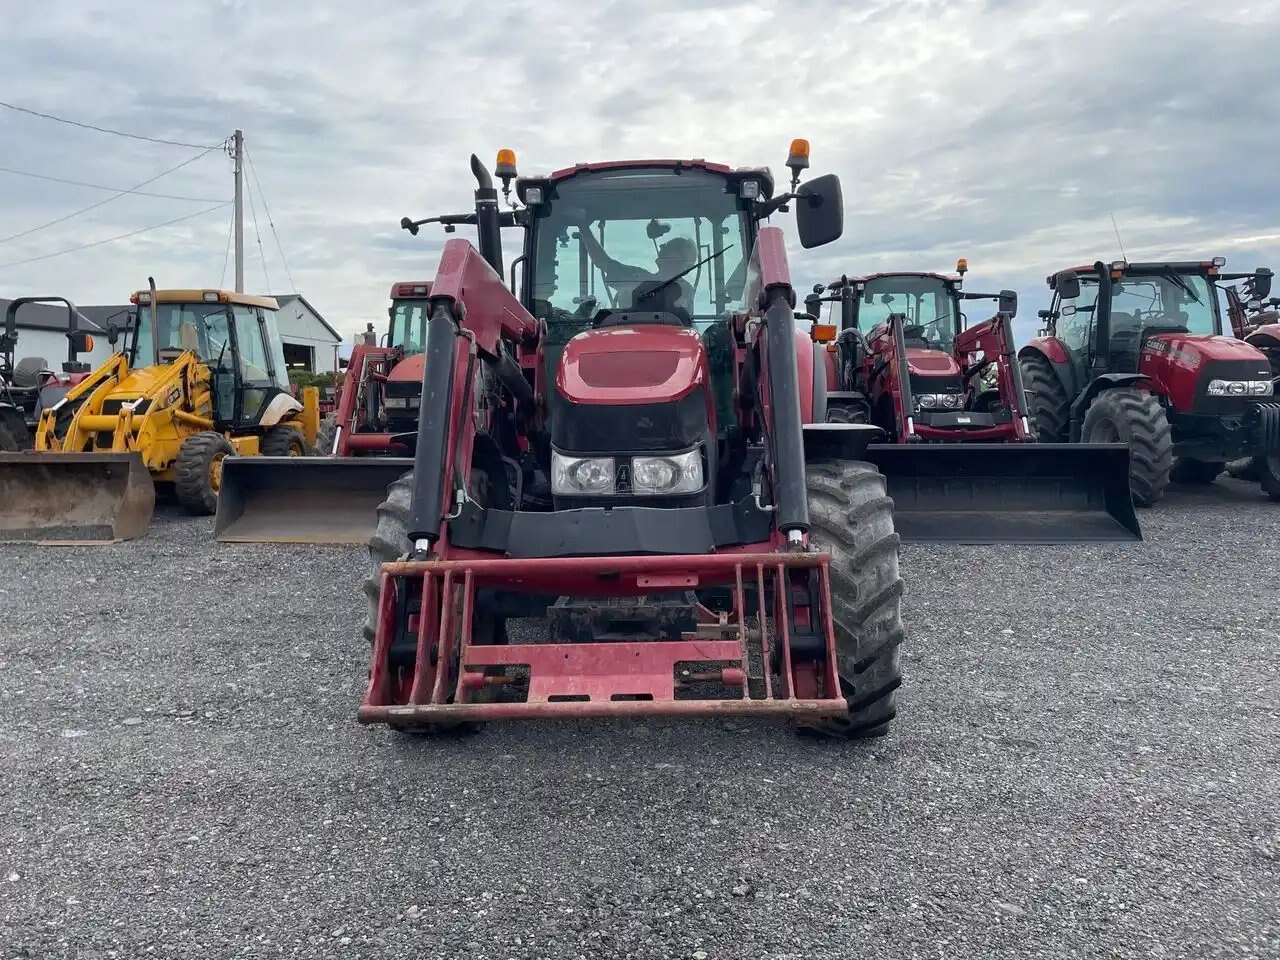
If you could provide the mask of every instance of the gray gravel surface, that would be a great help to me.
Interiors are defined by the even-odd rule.
[[[1280,508],[1231,480],[1202,491],[1181,490],[1143,517],[1145,544],[1038,548],[904,548],[909,631],[900,717],[885,740],[837,746],[804,742],[767,723],[668,722],[497,725],[466,739],[413,742],[353,722],[367,666],[359,635],[361,550],[214,545],[209,522],[162,512],[146,539],[110,548],[0,548],[0,957],[653,957],[699,958],[1280,957],[1280,696],[1275,572],[1280,566]]]

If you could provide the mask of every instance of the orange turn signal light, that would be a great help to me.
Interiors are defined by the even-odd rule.
[[[811,328],[811,336],[813,341],[823,343],[834,341],[837,335],[837,327],[832,324],[826,324],[814,323]]]

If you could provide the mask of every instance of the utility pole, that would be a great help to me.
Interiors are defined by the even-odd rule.
[[[243,135],[241,129],[235,129],[234,134],[233,156],[234,162],[234,222],[235,292],[244,293],[244,270],[243,259],[244,255],[243,234]]]

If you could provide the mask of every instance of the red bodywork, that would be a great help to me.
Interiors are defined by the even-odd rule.
[[[359,716],[361,722],[409,725],[461,719],[619,716],[636,714],[835,716],[848,713],[837,682],[827,554],[785,551],[776,528],[768,541],[701,555],[518,559],[452,546],[445,522],[431,560],[384,564],[370,678]],[[724,586],[731,590],[731,615],[699,608],[697,629],[676,640],[574,644],[478,644],[472,632],[477,589],[485,586],[537,595],[614,598]],[[494,351],[500,334],[543,394],[539,325],[467,240],[447,241],[432,298],[452,306],[465,335],[456,340],[445,471],[451,476],[471,463],[476,429],[474,383],[468,376],[471,336],[478,352]],[[558,388],[572,401],[587,403],[647,402],[680,395],[708,377],[702,342],[681,328],[652,327],[634,331],[604,329],[578,336],[565,347],[556,376]],[[762,319],[769,291],[781,290],[794,304],[780,228],[763,228],[751,256],[749,309],[730,323],[742,339],[735,338],[735,378],[751,349],[760,351],[759,376],[767,378]],[[808,590],[808,577],[817,571],[819,607],[795,606],[796,627],[816,627],[825,643],[825,656],[815,661],[793,659],[785,616],[773,632],[750,629],[744,618],[765,615],[764,597],[783,608],[788,591]],[[387,663],[397,626],[405,620],[401,597],[420,599],[420,610],[406,622],[418,644],[414,667],[394,668]],[[478,703],[476,694],[489,685],[511,682],[504,672],[517,667],[528,676],[525,702]],[[764,698],[748,696],[749,664],[767,662],[776,655],[783,665],[780,684],[771,684],[766,669]],[[686,687],[692,681],[719,683],[730,691],[727,699],[690,699]],[[771,417],[767,407],[738,411],[745,430],[761,415],[767,427]],[[455,662],[460,666],[456,678],[435,666]],[[811,343],[798,339],[797,350],[811,356]],[[625,342],[639,349],[621,354]]]
[[[1157,394],[1165,396],[1175,411],[1190,411],[1194,403],[1202,365],[1208,361],[1256,361],[1258,378],[1269,378],[1268,360],[1256,347],[1236,339],[1224,336],[1171,333],[1160,333],[1147,338],[1139,358],[1138,373],[1147,378]]]

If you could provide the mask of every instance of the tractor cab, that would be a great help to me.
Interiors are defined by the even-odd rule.
[[[419,354],[424,351],[431,285],[429,281],[399,282],[392,285],[390,296],[391,304],[388,310],[389,328],[382,345],[400,349],[405,356]]]

